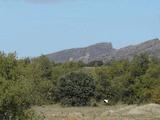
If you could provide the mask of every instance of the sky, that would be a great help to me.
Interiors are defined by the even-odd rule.
[[[7,53],[16,51],[19,57],[33,57],[54,52],[65,49],[88,46],[89,45],[101,42],[111,42],[114,48],[120,48],[132,44],[132,45],[136,44],[155,38],[160,38],[160,0],[0,0],[0,51],[3,51]]]

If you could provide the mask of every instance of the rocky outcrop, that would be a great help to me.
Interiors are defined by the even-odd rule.
[[[77,48],[66,50],[61,51],[56,53],[53,53],[46,56],[51,60],[53,60],[56,62],[65,63],[63,62],[72,61],[82,61],[86,63],[97,60],[105,61],[106,62],[112,60],[113,60],[132,59],[135,55],[143,53],[145,53],[145,52],[152,56],[159,57],[160,59],[160,40],[158,39],[153,39],[137,45],[133,45],[118,49],[113,48],[111,43],[100,43],[83,48]]]
[[[75,48],[73,49],[65,50],[55,53],[47,55],[50,60],[54,60],[55,62],[59,62],[61,63],[69,61],[82,61],[86,63],[92,61],[96,60],[98,58],[103,58],[101,57],[107,55],[111,55],[111,54],[114,50],[111,43],[100,43],[93,45],[83,48]]]

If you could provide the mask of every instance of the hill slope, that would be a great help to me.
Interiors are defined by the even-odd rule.
[[[138,54],[146,52],[151,55],[153,56],[160,57],[160,40],[158,39],[153,39],[148,41],[147,41],[143,43],[137,45],[133,45],[118,49],[113,48],[111,43],[100,43],[86,47],[82,48],[77,48],[65,50],[58,52],[50,54],[47,55],[48,58],[53,61],[63,63],[69,61],[82,61],[86,63],[90,62],[91,61],[99,60],[106,61],[115,60],[128,59],[132,59],[132,57]]]
[[[61,63],[69,61],[82,61],[87,62],[95,60],[98,58],[102,58],[103,54],[105,57],[106,53],[107,55],[111,55],[113,51],[114,51],[116,50],[112,48],[112,44],[110,43],[100,43],[93,45],[83,48],[77,48],[65,50],[55,53],[49,54],[47,56],[50,60],[54,60],[55,62],[59,62]]]

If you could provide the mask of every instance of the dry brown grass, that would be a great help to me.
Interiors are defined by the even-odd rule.
[[[91,107],[61,107],[57,105],[48,106],[34,107],[35,110],[39,113],[40,113],[44,114],[45,118],[45,120],[160,120],[160,105],[152,104],[147,104],[149,105],[144,105],[140,106],[132,105],[129,106],[125,105],[107,106]]]

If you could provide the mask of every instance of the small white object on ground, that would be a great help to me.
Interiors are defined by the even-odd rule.
[[[105,99],[104,98],[104,102],[108,104],[109,102],[109,100]]]

